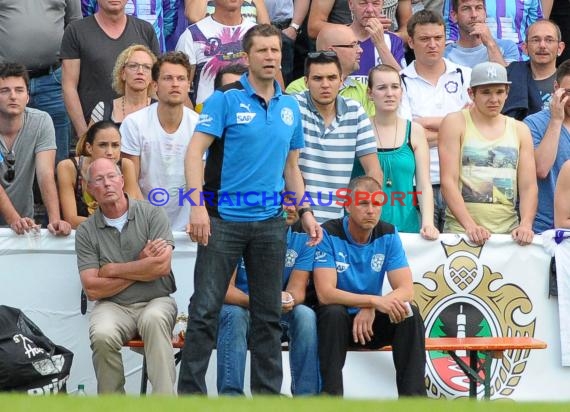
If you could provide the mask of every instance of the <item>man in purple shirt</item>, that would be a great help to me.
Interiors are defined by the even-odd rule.
[[[384,30],[381,20],[383,5],[383,0],[349,0],[349,6],[354,18],[351,27],[357,38],[363,51],[360,60],[360,68],[351,74],[351,77],[356,78],[366,84],[369,70],[373,67],[381,63],[387,64],[399,70],[406,66],[404,55],[405,51],[403,42],[396,34]],[[352,47],[349,45],[337,45],[334,47]]]

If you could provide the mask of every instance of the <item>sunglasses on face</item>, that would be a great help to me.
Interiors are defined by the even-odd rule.
[[[322,50],[324,51],[310,52],[306,55],[310,59],[316,59],[322,57],[327,57],[332,58],[337,57],[337,53],[333,51],[329,50]]]
[[[356,41],[351,43],[345,44],[338,44],[332,45],[332,47],[345,48],[355,48],[360,47],[360,42],[358,41]]]

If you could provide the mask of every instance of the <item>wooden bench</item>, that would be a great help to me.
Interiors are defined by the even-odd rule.
[[[141,374],[140,394],[146,394],[147,392],[148,375],[147,374],[146,357],[143,350],[142,354],[143,356],[143,362]],[[139,337],[126,342],[123,346],[128,347],[134,350],[144,348],[144,341]],[[174,349],[182,349],[184,345],[184,340],[181,338],[172,338],[172,345]],[[174,355],[175,365],[179,365],[181,358],[181,352],[177,351]]]
[[[477,399],[477,384],[482,384],[484,388],[484,398],[489,400],[491,391],[490,372],[492,359],[501,359],[505,350],[517,350],[546,349],[547,343],[531,337],[469,337],[465,338],[443,337],[441,338],[426,338],[426,351],[443,351],[453,358],[469,380],[469,397]],[[140,393],[145,394],[147,390],[147,379],[146,360],[143,353],[143,362]],[[127,342],[124,346],[132,348],[144,348],[144,343],[139,338]],[[172,341],[173,348],[181,350],[185,341],[179,338]],[[469,357],[469,365],[457,355],[455,351],[465,351]],[[175,364],[180,363],[181,351],[174,354]],[[392,351],[390,345],[377,350],[380,351]],[[360,351],[372,351],[368,349],[356,349],[352,348],[349,350]],[[478,354],[486,355],[480,359]],[[288,346],[283,346],[285,351]]]
[[[468,337],[464,338],[448,337],[441,338],[426,338],[426,351],[445,351],[452,358],[465,374],[469,380],[469,397],[477,399],[477,383],[484,385],[484,399],[490,399],[491,389],[491,384],[490,380],[492,359],[501,359],[505,351],[510,350],[519,350],[544,349],[548,346],[545,342],[529,337]],[[469,358],[469,364],[466,364],[455,352],[465,350]],[[478,358],[480,353],[485,355],[482,359]],[[478,375],[481,371],[483,376]]]

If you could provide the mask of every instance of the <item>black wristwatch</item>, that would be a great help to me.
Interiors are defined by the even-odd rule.
[[[312,214],[314,217],[314,213],[313,210],[309,207],[303,207],[299,209],[298,208],[297,214],[298,212],[299,219],[301,219],[303,215],[304,214],[308,212]]]

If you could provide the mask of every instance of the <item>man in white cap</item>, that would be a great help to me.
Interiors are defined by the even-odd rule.
[[[447,206],[444,232],[465,233],[473,243],[482,244],[494,233],[511,233],[514,240],[521,245],[530,244],[534,234],[532,228],[537,206],[537,186],[533,146],[530,131],[524,123],[501,114],[509,90],[506,69],[496,62],[483,62],[472,69],[469,92],[473,105],[469,108],[447,115],[441,124],[439,149],[441,188]],[[520,191],[520,223],[517,214],[517,191]]]

